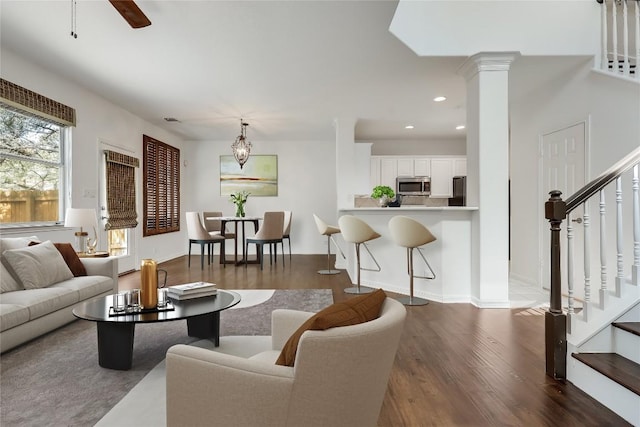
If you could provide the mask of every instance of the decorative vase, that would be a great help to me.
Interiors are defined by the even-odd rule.
[[[141,305],[143,309],[151,309],[156,308],[157,304],[158,275],[157,262],[152,259],[143,259],[141,262]]]
[[[237,204],[236,207],[236,211],[235,216],[238,217],[245,217],[244,205],[242,204]]]
[[[387,207],[389,200],[388,196],[384,195],[378,199],[379,206],[382,207]]]

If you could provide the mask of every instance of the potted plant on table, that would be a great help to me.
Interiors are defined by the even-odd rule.
[[[246,191],[239,191],[230,195],[230,200],[235,204],[236,208],[235,217],[245,217],[244,206],[250,193]]]
[[[395,194],[393,190],[388,186],[379,185],[374,187],[372,192],[371,197],[378,200],[379,205],[382,207],[386,207],[390,201],[394,198]]]

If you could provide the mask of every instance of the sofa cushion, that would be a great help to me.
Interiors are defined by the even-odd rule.
[[[29,321],[29,309],[25,306],[14,304],[8,304],[3,302],[0,296],[0,331],[4,331]]]
[[[87,274],[85,267],[78,256],[78,255],[73,247],[70,243],[54,243],[54,245],[59,252],[62,256],[65,262],[73,274],[74,277],[84,276],[88,275]],[[31,246],[40,244],[40,242],[33,241],[28,244]]]
[[[58,288],[67,289],[76,292],[80,301],[85,300],[109,291],[113,291],[113,282],[112,278],[105,276],[85,276],[81,277],[77,277],[51,285],[50,288]]]
[[[29,320],[33,320],[37,318],[58,310],[72,305],[79,301],[78,297],[78,293],[72,290],[63,288],[40,288],[2,294],[2,304],[12,304],[26,307],[29,311]]]
[[[3,254],[10,267],[21,282],[25,289],[35,289],[49,286],[50,285],[73,277],[73,273],[69,269],[60,253],[49,240],[38,245],[17,249],[6,250]]]
[[[275,364],[286,366],[294,366],[295,358],[299,341],[303,333],[308,330],[325,330],[330,328],[353,325],[363,323],[378,318],[383,304],[386,298],[386,294],[381,288],[371,293],[355,297],[348,300],[331,305],[320,311],[303,323],[292,335],[285,344]]]

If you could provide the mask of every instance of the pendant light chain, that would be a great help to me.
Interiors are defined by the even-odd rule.
[[[77,0],[70,0],[71,2],[71,31],[70,35],[74,38],[77,39],[78,34],[77,33]]]

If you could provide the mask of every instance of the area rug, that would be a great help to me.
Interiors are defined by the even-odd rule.
[[[180,321],[137,325],[133,356],[133,368],[128,371],[115,371],[99,367],[97,361],[96,329],[94,322],[77,321],[0,356],[0,426],[93,426],[125,396],[155,367],[164,360],[167,349],[176,344],[190,344],[199,340],[186,336],[186,321]],[[331,290],[276,290],[268,300],[249,307],[222,311],[221,316],[221,335],[270,335],[270,313],[276,308],[288,308],[309,311],[317,311],[331,304],[333,300]],[[251,291],[236,291],[245,295],[247,299],[254,299]],[[264,294],[257,301],[265,298]]]

